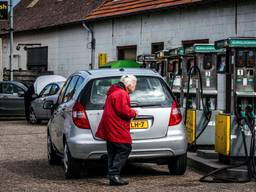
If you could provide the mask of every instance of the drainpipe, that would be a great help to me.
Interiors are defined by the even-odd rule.
[[[235,33],[237,37],[238,34],[238,2],[239,1],[235,0],[234,4],[235,2]]]
[[[95,65],[95,45],[96,41],[94,35],[93,29],[89,26],[83,21],[82,24],[83,28],[88,32],[91,34],[91,43],[90,41],[91,47],[91,61],[90,68],[93,69],[94,69]]]

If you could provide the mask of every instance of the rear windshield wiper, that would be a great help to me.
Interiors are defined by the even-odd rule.
[[[141,104],[134,102],[132,102],[131,105],[133,107],[162,107],[162,104],[155,104],[153,103],[149,104],[151,103],[145,104]]]

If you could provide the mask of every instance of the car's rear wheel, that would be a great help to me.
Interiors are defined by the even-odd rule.
[[[181,155],[173,158],[168,162],[168,165],[169,171],[171,175],[183,175],[185,173],[187,165],[187,154],[183,154],[185,155]]]
[[[36,124],[41,123],[41,120],[38,120],[32,107],[30,107],[29,112],[29,122],[32,124]]]
[[[48,163],[51,165],[57,165],[61,164],[61,160],[62,160],[60,156],[57,155],[55,150],[54,150],[51,138],[48,132],[47,133],[47,147],[48,159]]]
[[[63,161],[64,165],[65,177],[67,179],[80,178],[81,174],[81,161],[77,159],[75,159],[71,156],[67,143],[65,143],[64,146],[64,157]]]

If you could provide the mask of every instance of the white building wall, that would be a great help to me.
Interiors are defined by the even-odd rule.
[[[26,70],[27,66],[27,53],[22,46],[20,50],[15,50],[16,46],[20,43],[26,44],[41,43],[41,46],[48,46],[48,71],[54,71],[54,74],[62,75],[66,77],[78,70],[84,70],[89,69],[89,65],[91,62],[91,50],[87,47],[90,41],[90,37],[87,31],[78,25],[77,27],[68,28],[60,30],[44,32],[28,33],[18,34],[14,35],[14,56],[13,65],[14,69],[20,69]],[[3,46],[3,67],[9,68],[9,44],[8,39],[4,39]]]
[[[234,3],[222,1],[224,2],[208,5],[194,6],[189,8],[175,9],[170,9],[170,11],[164,11],[157,13],[146,14],[142,15],[125,17],[111,20],[98,22],[94,24],[94,29],[96,41],[96,63],[98,63],[98,53],[108,53],[108,61],[117,60],[117,46],[137,45],[137,55],[151,53],[151,43],[158,42],[164,42],[165,48],[173,48],[181,46],[181,40],[209,39],[212,44],[216,40],[218,40],[236,36],[235,23],[235,10]],[[238,12],[237,16],[238,26],[237,36],[256,36],[256,0],[238,1]]]

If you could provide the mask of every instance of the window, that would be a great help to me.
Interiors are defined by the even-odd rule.
[[[80,87],[84,80],[84,78],[83,77],[79,77],[78,81],[77,82],[75,87],[75,91],[74,92],[76,92],[76,90]]]
[[[39,97],[44,97],[49,95],[50,93],[50,89],[51,91],[52,84],[47,85],[44,89],[43,89],[39,95]]]
[[[1,90],[3,94],[18,94],[18,92],[22,92],[20,91],[24,92],[21,88],[13,84],[9,83],[3,83],[2,86],[2,90]]]
[[[60,104],[61,104],[65,93],[65,91],[70,82],[72,78],[69,78],[64,84],[60,91],[60,93],[58,97],[57,103]]]
[[[136,60],[137,54],[137,46],[135,45],[133,46],[127,46],[121,47],[117,47],[118,51],[118,60]]]
[[[75,92],[75,87],[78,80],[79,76],[73,76],[72,79],[69,84],[66,90],[65,91],[64,97],[63,99],[63,103],[67,102],[71,100]]]
[[[27,48],[27,69],[30,70],[34,70],[47,71],[48,67],[48,47],[39,47],[35,48]]]
[[[53,84],[50,91],[49,95],[55,95],[59,90],[59,86],[57,84]]]
[[[157,43],[152,43],[151,46],[151,53],[154,54],[159,51],[163,50],[164,48],[164,42],[159,42]]]
[[[130,94],[131,100],[131,106],[139,106],[144,107],[151,106],[166,107],[170,107],[173,99],[169,91],[168,90],[166,85],[161,79],[153,77],[149,77],[137,76],[137,84],[136,89],[134,93]],[[104,78],[98,79],[91,81],[85,89],[87,90],[81,98],[82,102],[86,107],[86,109],[91,110],[98,110],[103,109],[107,95],[107,91],[109,90],[110,86],[116,83],[120,80],[120,77],[114,77],[110,78]]]

